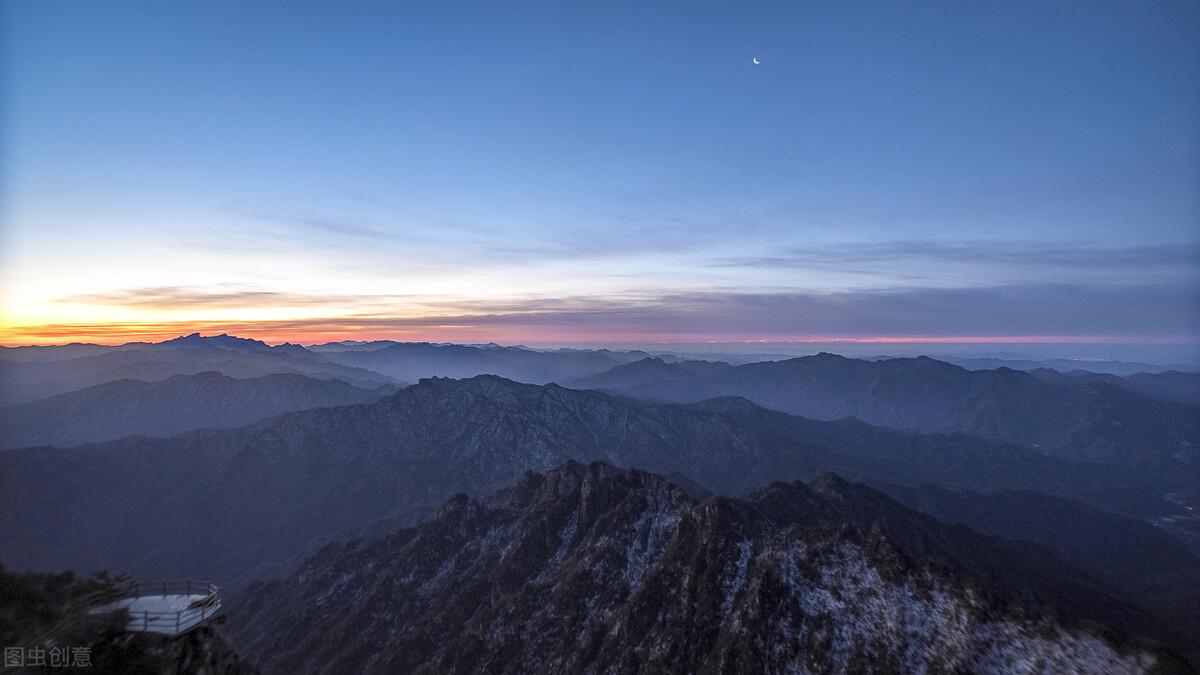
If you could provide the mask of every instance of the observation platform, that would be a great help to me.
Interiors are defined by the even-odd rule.
[[[92,615],[108,614],[124,610],[128,612],[130,618],[125,630],[132,632],[148,632],[170,636],[179,636],[223,617],[223,608],[217,587],[210,581],[183,580],[131,585],[127,596],[90,609],[88,613]]]

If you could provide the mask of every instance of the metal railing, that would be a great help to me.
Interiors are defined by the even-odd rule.
[[[33,647],[54,644],[73,631],[106,615],[124,610],[128,611],[130,619],[125,628],[128,632],[153,632],[171,635],[181,635],[216,618],[222,609],[216,585],[212,581],[186,580],[165,580],[157,582],[125,583],[93,592],[73,601],[74,609],[61,621],[44,634],[27,645]],[[136,610],[113,606],[111,612],[96,611],[125,600],[169,596],[200,596],[181,609],[168,611]]]
[[[176,610],[129,610],[131,620],[126,629],[131,632],[155,632],[179,635],[200,626],[216,617],[222,609],[218,594],[218,588],[213,582],[188,579],[136,583],[128,586],[129,592],[123,599],[134,599],[152,597],[182,596],[186,597],[199,596],[196,600],[190,601],[186,607]]]
[[[146,597],[176,595],[193,595],[216,596],[219,589],[211,580],[206,581],[187,579],[185,580],[164,580],[157,582],[144,582],[130,583],[119,587],[127,591],[125,597]]]

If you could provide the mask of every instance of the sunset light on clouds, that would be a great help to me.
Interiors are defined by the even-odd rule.
[[[377,6],[360,13],[332,13],[328,6],[219,3],[192,6],[7,4],[5,13],[2,344],[156,340],[200,330],[299,343],[350,338],[541,344],[928,342],[1196,343],[1199,304],[1200,140],[1195,119],[1177,112],[1200,107],[1200,49],[1182,29],[1196,9],[1180,4],[1178,21],[1109,4],[1088,19],[1121,27],[1127,42],[1102,50],[1065,7],[958,16],[954,7],[848,15],[824,7],[710,7],[683,15],[666,7],[598,7],[567,31],[556,8],[433,9]],[[1043,61],[1033,77],[1010,65]],[[752,67],[746,47],[771,57]]]

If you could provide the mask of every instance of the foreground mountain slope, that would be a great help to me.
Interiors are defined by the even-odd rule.
[[[133,573],[221,579],[227,587],[255,577],[329,536],[417,506],[433,506],[455,492],[478,493],[513,480],[527,470],[545,470],[568,460],[599,460],[690,477],[708,489],[733,494],[780,479],[811,478],[830,469],[898,484],[938,483],[973,489],[1022,488],[1076,496],[1102,506],[1153,507],[1139,502],[1141,490],[1104,467],[1071,464],[1023,448],[976,439],[865,431],[871,443],[859,443],[837,423],[803,422],[741,402],[741,416],[700,406],[652,405],[593,392],[520,384],[489,375],[463,380],[429,379],[373,403],[293,412],[238,430],[201,430],[166,439],[132,438],[65,449],[36,448],[0,452],[0,544],[7,564],[23,569],[115,569]],[[767,422],[781,417],[779,429]]]
[[[1039,543],[1067,562],[1096,576],[1111,593],[1134,603],[1163,618],[1167,633],[1179,644],[1189,644],[1189,656],[1200,661],[1200,579],[1200,559],[1179,540],[1143,521],[1094,509],[1074,501],[1026,491],[1002,491],[993,493],[957,492],[931,486],[911,487],[879,484],[879,488],[907,506],[929,514],[946,523],[959,523],[986,534]]]
[[[1119,673],[1185,666],[1166,655],[1049,617],[1036,609],[1005,604],[942,561],[958,554],[945,548],[959,533],[832,478],[813,486],[779,484],[745,502],[716,497],[700,504],[659,476],[602,465],[569,464],[543,475],[533,474],[481,504],[459,495],[448,502],[433,521],[385,537],[328,545],[286,579],[252,586],[231,608],[231,629],[248,656],[266,672],[311,673],[368,672],[899,672],[943,671],[1000,672],[1066,671]],[[1006,557],[1001,545],[979,536],[980,555]]]
[[[213,371],[191,375],[176,375],[157,382],[119,380],[29,403],[0,407],[0,448],[26,447],[38,445],[68,446],[120,438],[135,434],[164,437],[199,428],[235,428],[294,410],[368,402],[395,391],[394,387],[383,386],[370,390],[358,388],[339,380],[319,379],[293,374],[276,374],[250,379],[235,379]]]
[[[1178,595],[1180,585],[1200,588],[1200,561],[1183,543],[1150,524],[1124,515],[1100,511],[1075,501],[1029,491],[999,491],[987,494],[969,491],[955,491],[933,486],[904,486],[876,484],[876,488],[908,506],[950,523],[960,523],[979,531],[1009,538],[1039,542],[1074,564],[1108,576],[1115,586],[1132,593],[1144,593],[1150,584],[1170,588]]]

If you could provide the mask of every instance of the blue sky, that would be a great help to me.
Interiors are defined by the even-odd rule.
[[[897,337],[1055,338],[1195,342],[1200,286],[1200,7],[1195,2],[763,3],[535,3],[77,2],[10,0],[3,11],[3,290],[5,341],[114,340],[197,325],[280,339],[346,335],[559,343]]]

